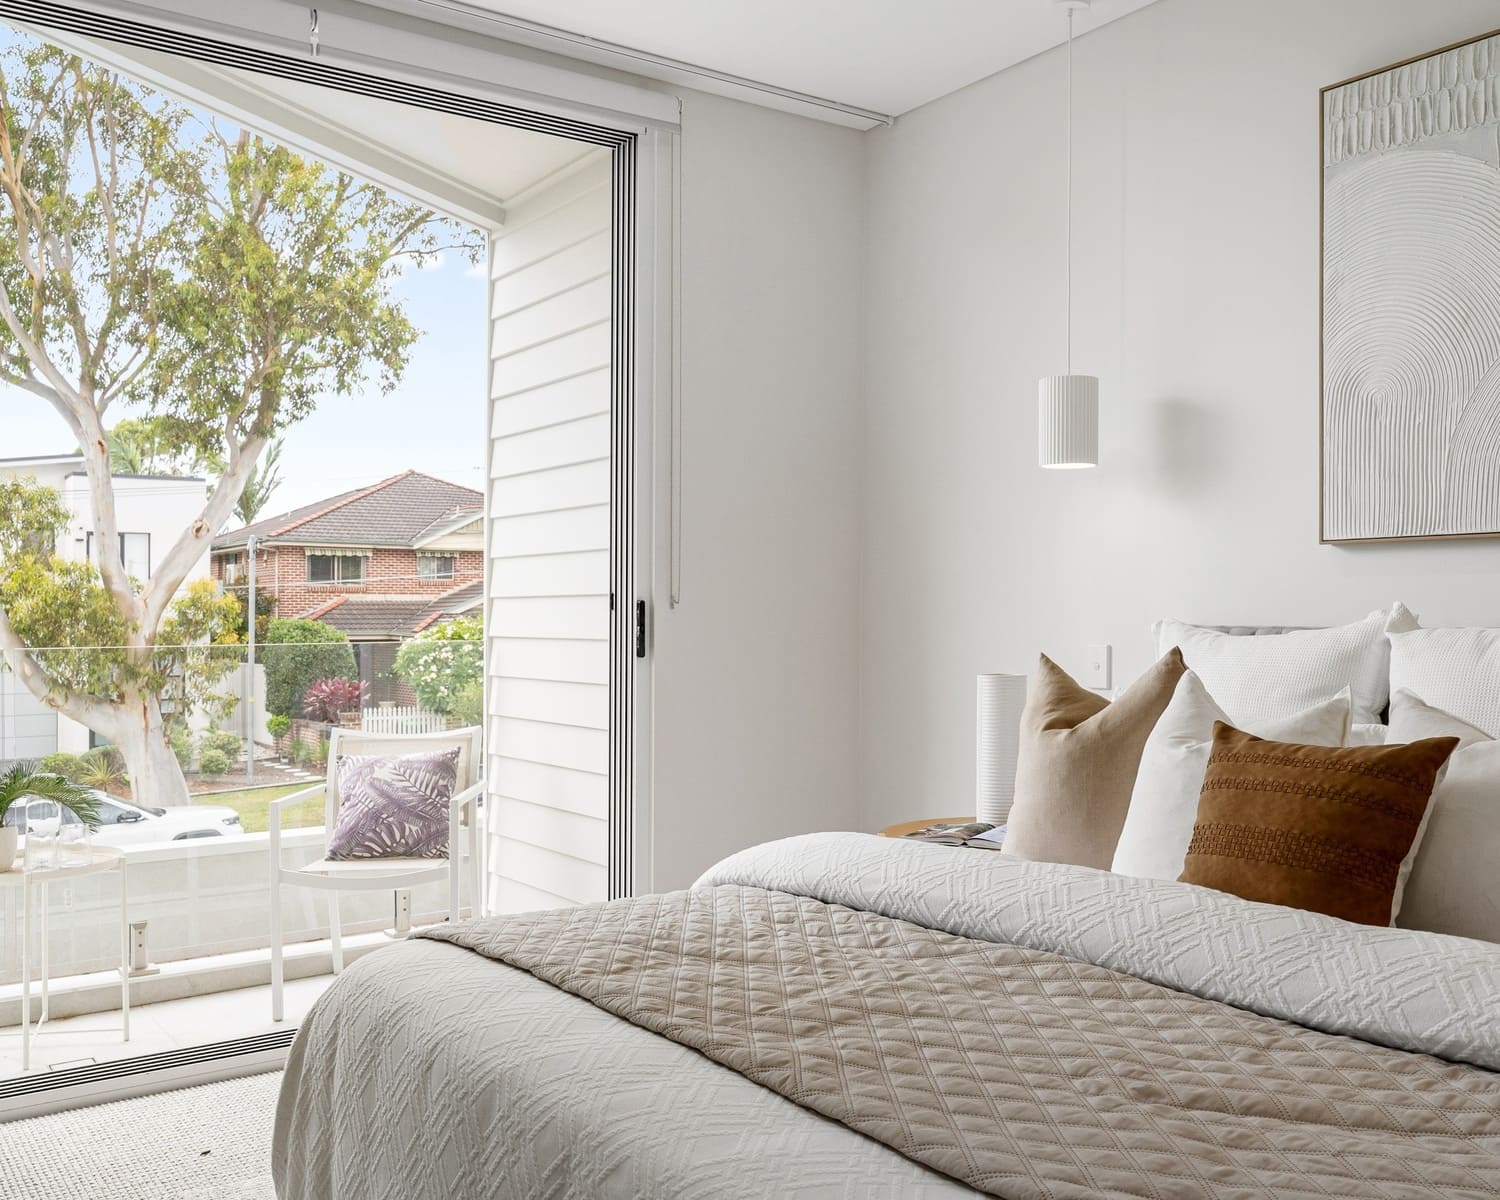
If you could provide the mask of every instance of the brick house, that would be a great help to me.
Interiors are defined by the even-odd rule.
[[[211,547],[211,574],[228,590],[243,592],[248,583],[248,542],[256,538],[257,593],[274,596],[277,618],[317,619],[343,631],[354,644],[361,679],[370,685],[369,699],[410,702],[409,693],[389,675],[399,643],[442,619],[481,609],[483,586],[483,493],[411,470],[361,489],[356,489],[220,535]]]

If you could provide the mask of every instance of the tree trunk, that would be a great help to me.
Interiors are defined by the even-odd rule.
[[[186,778],[170,746],[158,696],[137,694],[128,695],[117,744],[125,758],[135,803],[149,806],[173,806],[190,804]]]

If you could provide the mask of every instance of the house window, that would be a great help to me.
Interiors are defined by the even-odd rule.
[[[121,560],[127,576],[141,581],[150,578],[150,533],[121,533],[118,535]],[[86,555],[89,562],[98,565],[93,531],[86,533]]]
[[[362,584],[365,579],[365,557],[360,555],[308,554],[307,559],[307,578],[309,583],[338,584]]]
[[[244,556],[236,554],[232,556],[226,556],[221,560],[222,572],[222,582],[227,587],[235,586],[241,583],[246,573]]]
[[[419,579],[451,580],[454,576],[456,561],[455,555],[419,554],[417,560],[417,574]]]

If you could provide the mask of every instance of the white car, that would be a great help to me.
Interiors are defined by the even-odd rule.
[[[238,813],[230,807],[219,805],[195,805],[164,807],[142,806],[95,789],[92,794],[99,810],[100,823],[93,833],[93,842],[111,846],[239,835],[244,833]],[[54,833],[61,824],[78,824],[78,818],[68,810],[60,810],[55,802],[38,798],[18,800],[6,814],[5,825],[15,825],[23,836],[30,830]]]

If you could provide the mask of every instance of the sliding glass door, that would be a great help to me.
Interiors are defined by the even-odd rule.
[[[0,403],[18,418],[0,487],[14,509],[56,518],[0,547],[0,757],[73,779],[95,800],[80,822],[34,798],[14,807],[21,867],[38,862],[53,825],[93,823],[92,847],[117,849],[124,892],[106,874],[42,882],[31,902],[48,924],[23,930],[26,888],[0,891],[0,1104],[53,1084],[125,1076],[145,1053],[181,1062],[189,1043],[212,1043],[205,1056],[276,1050],[287,1038],[266,998],[272,886],[280,887],[291,1019],[345,963],[417,923],[445,918],[447,883],[342,895],[342,945],[329,950],[331,911],[324,892],[272,882],[273,872],[328,871],[322,795],[298,802],[329,770],[340,736],[439,737],[478,724],[486,785],[479,862],[465,863],[461,906],[467,915],[584,902],[632,890],[643,848],[635,835],[648,613],[639,492],[649,490],[649,464],[637,439],[637,138],[629,132],[37,3],[4,3],[11,136],[37,138],[81,115],[106,120],[80,96],[72,117],[49,110],[44,74],[114,90],[155,139],[118,156],[125,172],[109,178],[116,207],[182,215],[196,206],[205,244],[161,241],[120,253],[116,212],[80,207],[71,254],[95,256],[80,313],[117,312],[118,401],[72,417],[31,382],[69,360],[65,320],[28,366],[23,331],[8,327],[14,365]],[[19,1070],[22,979],[49,982],[48,1022]],[[120,170],[80,137],[61,153],[45,190],[70,172]],[[45,265],[15,211],[9,281],[15,288]],[[34,614],[71,587],[80,619],[51,628]],[[134,1020],[117,1012],[123,954]],[[252,332],[280,321],[274,347]]]

